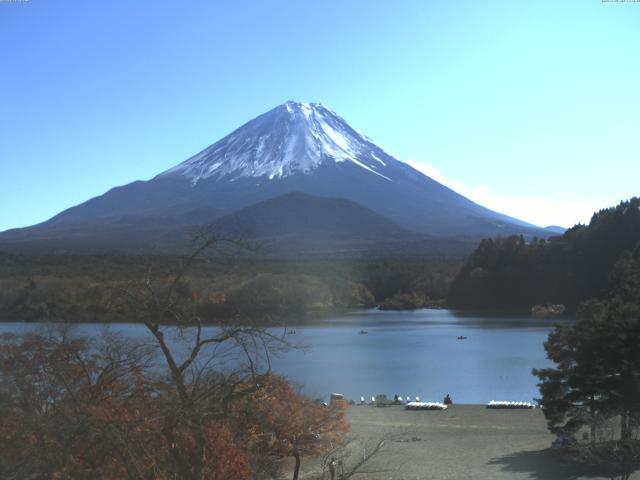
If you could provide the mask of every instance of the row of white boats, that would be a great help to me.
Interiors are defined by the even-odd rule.
[[[527,402],[500,401],[496,401],[492,400],[487,404],[487,408],[494,409],[531,409],[536,408],[534,404]]]
[[[440,402],[422,402],[419,396],[414,397],[414,401],[410,396],[404,397],[398,396],[392,400],[387,400],[386,396],[380,395],[378,397],[372,396],[369,405],[404,405],[407,410],[445,410],[450,405]],[[529,402],[509,401],[498,401],[492,400],[485,406],[490,409],[530,409],[537,408],[535,404]],[[360,399],[360,404],[363,405],[367,404],[363,395]]]
[[[440,402],[422,402],[416,401],[414,402],[408,402],[405,407],[408,410],[444,410],[448,408],[448,405]]]
[[[492,409],[531,409],[536,408],[534,404],[527,402],[503,401],[496,401],[492,400],[487,404],[487,408]],[[440,402],[424,402],[416,401],[414,402],[408,402],[405,408],[408,410],[444,410],[448,408],[448,405]]]

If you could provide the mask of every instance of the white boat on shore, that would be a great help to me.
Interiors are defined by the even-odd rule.
[[[408,402],[405,407],[405,409],[410,410],[444,410],[449,407],[443,403],[439,402],[420,402],[416,401],[414,402]]]
[[[487,408],[492,409],[531,409],[535,408],[535,405],[529,402],[500,401],[491,400],[487,405]]]

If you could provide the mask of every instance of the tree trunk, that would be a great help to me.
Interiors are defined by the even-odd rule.
[[[195,467],[195,476],[197,480],[205,480],[205,475],[206,471],[205,467],[206,463],[206,450],[204,434],[202,424],[200,423],[200,419],[195,418],[195,422],[198,422],[195,427],[196,433],[195,431],[197,450],[197,459]]]
[[[300,465],[301,461],[299,452],[296,450],[294,450],[293,455],[295,459],[295,466],[293,474],[293,480],[298,480]]]
[[[591,416],[590,429],[590,442],[593,447],[596,443],[596,425],[597,419],[595,405],[595,399],[593,394],[590,399],[590,412]]]
[[[622,441],[626,441],[630,439],[629,419],[629,415],[626,409],[623,409],[621,413],[621,430],[620,437]]]

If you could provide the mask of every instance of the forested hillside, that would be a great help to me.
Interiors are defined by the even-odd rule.
[[[601,297],[607,293],[610,274],[616,262],[625,252],[630,251],[640,244],[640,199],[636,197],[617,206],[599,211],[593,215],[589,225],[576,225],[561,236],[527,241],[521,236],[483,240],[453,281],[448,296],[448,303],[455,307],[506,310],[528,310],[535,304],[563,303],[572,311],[581,301],[595,297]]]
[[[317,315],[352,308],[377,306],[392,297],[399,308],[425,305],[444,298],[450,283],[460,264],[459,259],[419,258],[328,260],[273,260],[257,258],[215,256],[195,263],[188,276],[189,293],[204,322],[224,322],[232,318],[249,318],[261,323],[298,322]],[[177,256],[147,256],[116,254],[92,255],[17,255],[0,253],[0,320],[116,321],[131,320],[117,315],[111,307],[113,292],[134,282],[148,278],[160,284],[181,268],[184,258]],[[403,295],[417,304],[408,304]]]

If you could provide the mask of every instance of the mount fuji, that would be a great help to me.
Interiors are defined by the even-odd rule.
[[[318,103],[287,102],[257,117],[190,158],[147,181],[138,181],[112,189],[104,194],[62,212],[49,220],[34,226],[0,233],[0,248],[42,247],[46,248],[133,249],[176,245],[184,241],[186,231],[190,226],[215,224],[222,229],[231,222],[245,221],[242,230],[251,236],[255,214],[242,214],[243,209],[252,208],[259,210],[263,232],[266,216],[288,217],[287,201],[298,217],[306,215],[300,208],[308,208],[309,221],[318,220],[315,231],[331,228],[332,210],[341,209],[341,224],[357,225],[357,217],[367,216],[367,226],[361,236],[393,231],[395,236],[410,235],[480,237],[517,234],[546,237],[549,232],[520,220],[484,208],[432,179],[386,152],[332,111]],[[353,228],[349,228],[349,236],[359,236]],[[276,224],[290,232],[281,219]],[[326,199],[339,199],[345,202],[327,202]],[[379,223],[378,228],[370,226],[374,219]],[[347,222],[349,211],[355,222]],[[281,196],[280,202],[266,202]]]

